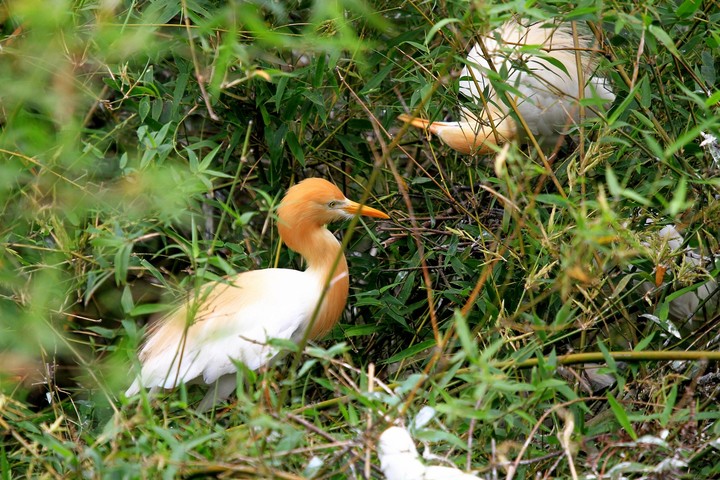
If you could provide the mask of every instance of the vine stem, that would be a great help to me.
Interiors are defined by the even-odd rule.
[[[615,360],[630,362],[653,361],[684,360],[699,360],[720,361],[720,351],[614,351],[606,354]],[[601,352],[590,352],[588,353],[582,353],[563,355],[557,357],[556,361],[558,365],[565,365],[594,362],[603,362],[607,357]],[[510,360],[497,362],[492,365],[498,368],[506,368],[510,367],[526,369],[539,365],[539,358],[527,359],[529,360],[520,361]]]

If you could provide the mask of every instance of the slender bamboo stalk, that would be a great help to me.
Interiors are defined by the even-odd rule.
[[[629,362],[654,361],[685,360],[699,360],[720,361],[720,351],[616,351],[608,353],[615,360]],[[591,352],[587,353],[582,353],[563,355],[557,357],[557,365],[563,365],[596,362],[604,362],[605,356],[600,352]],[[512,360],[498,362],[493,365],[498,368],[506,368],[510,367],[519,368],[531,368],[538,365],[538,359],[534,358],[519,362]]]

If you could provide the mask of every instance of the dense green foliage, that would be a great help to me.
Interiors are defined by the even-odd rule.
[[[626,475],[633,478],[698,478],[720,474],[719,374],[716,363],[651,361],[618,365],[608,351],[718,351],[717,316],[698,314],[676,336],[668,310],[674,292],[694,292],[719,273],[715,267],[692,268],[653,234],[666,224],[678,224],[688,245],[706,256],[718,252],[720,183],[710,149],[701,147],[702,132],[720,135],[717,51],[720,43],[720,7],[713,1],[621,2],[545,2],[297,0],[283,2],[196,0],[10,0],[0,10],[0,477],[169,477],[184,474],[271,478],[379,478],[375,447],[377,436],[395,420],[410,424],[423,407],[432,406],[437,416],[413,433],[460,468],[518,478]],[[184,387],[161,397],[123,398],[137,363],[135,352],[148,318],[202,282],[249,269],[302,264],[298,256],[281,247],[274,225],[274,209],[290,184],[313,175],[333,180],[346,194],[389,212],[393,221],[368,222],[350,230],[333,226],[348,242],[352,292],[346,312],[331,335],[264,372],[242,371],[237,400],[208,417],[191,410],[203,391]],[[401,125],[396,116],[412,110],[434,119],[457,115],[457,75],[472,37],[518,14],[530,19],[563,19],[595,33],[605,54],[600,67],[618,94],[605,119],[587,127],[545,163],[534,149],[514,144],[499,161],[464,156]],[[605,370],[617,383],[602,391],[588,390],[581,365],[559,366],[558,356],[573,352],[605,352]],[[657,267],[667,268],[666,285],[643,296],[638,287],[643,279],[654,283]],[[527,359],[539,359],[537,367],[521,368]]]

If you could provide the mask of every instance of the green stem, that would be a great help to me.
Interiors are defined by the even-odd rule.
[[[684,360],[701,360],[720,361],[720,351],[617,351],[608,353],[614,360],[630,362],[653,361]],[[604,362],[605,356],[600,352],[592,352],[557,356],[557,365],[565,365],[594,362]],[[534,358],[519,362],[512,360],[498,362],[493,365],[498,368],[506,368],[511,367],[524,369],[533,367],[538,365],[538,359]]]

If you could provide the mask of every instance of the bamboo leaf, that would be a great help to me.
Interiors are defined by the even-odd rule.
[[[638,437],[628,417],[627,413],[622,406],[614,397],[612,394],[608,393],[607,398],[608,402],[615,417],[620,425],[630,436],[633,440],[637,440]]]

